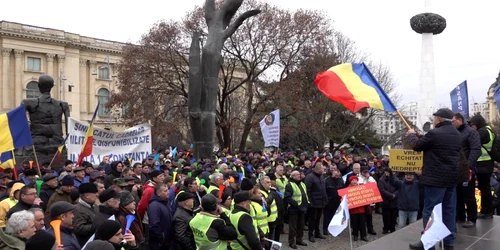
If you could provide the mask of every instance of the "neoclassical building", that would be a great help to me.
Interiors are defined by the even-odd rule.
[[[0,100],[0,113],[4,113],[18,106],[24,98],[36,98],[39,94],[36,82],[40,74],[49,74],[55,79],[55,85],[51,93],[52,97],[69,102],[72,117],[82,120],[89,120],[98,102],[100,103],[95,125],[121,131],[124,127],[120,126],[121,109],[108,110],[105,106],[117,82],[115,65],[119,62],[123,43],[82,36],[77,34],[55,29],[38,27],[24,24],[0,21],[0,47],[2,51],[2,60],[0,60]]]
[[[488,120],[489,122],[493,122],[498,119],[500,114],[499,113],[495,99],[494,100],[495,89],[500,83],[500,72],[495,82],[489,87],[487,94],[488,114]]]

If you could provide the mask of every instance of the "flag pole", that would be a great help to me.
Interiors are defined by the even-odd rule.
[[[408,130],[412,129],[408,122],[406,120],[399,110],[397,110],[397,113],[408,129]]]
[[[52,166],[52,164],[56,157],[59,153],[59,151],[56,151],[56,152],[51,160],[49,164],[49,166]]]
[[[351,250],[354,250],[353,245],[352,235],[352,231],[350,223],[351,219],[349,218],[347,222],[348,224],[349,231],[350,247]]]
[[[36,164],[37,166],[37,170],[40,178],[42,177],[40,169],[40,167],[36,151],[34,143],[32,146],[35,159]]]
[[[13,166],[14,164],[13,169],[13,171],[14,177],[17,182],[18,179],[17,168],[16,164],[17,166],[16,161],[15,154],[14,150],[10,151],[12,152]]]

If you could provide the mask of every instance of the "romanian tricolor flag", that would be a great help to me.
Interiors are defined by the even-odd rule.
[[[25,107],[22,105],[4,114],[0,114],[0,152],[9,152],[15,149],[33,145],[33,143],[31,135]]]
[[[82,161],[84,157],[90,156],[92,154],[93,144],[93,132],[94,132],[93,128],[96,115],[98,111],[99,106],[98,102],[97,105],[92,117],[92,118],[89,124],[82,148],[81,152],[78,158],[76,165],[80,166]]]
[[[398,111],[395,106],[381,87],[380,85],[364,63],[357,64],[353,63],[346,63],[335,66],[324,72],[318,74],[315,80],[315,84],[320,91],[331,100],[341,103],[347,109],[353,112],[357,112],[364,108],[372,108],[392,112]]]

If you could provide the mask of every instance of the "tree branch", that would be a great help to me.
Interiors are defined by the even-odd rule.
[[[234,22],[225,29],[224,34],[224,40],[225,40],[231,36],[243,23],[245,20],[262,12],[260,11],[262,10],[249,10],[251,11],[247,11],[239,16]]]
[[[215,0],[206,0],[204,8],[205,10],[205,18],[207,26],[210,27],[213,20],[215,16],[216,9]]]

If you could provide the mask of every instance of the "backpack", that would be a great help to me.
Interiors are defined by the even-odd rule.
[[[492,159],[494,161],[500,162],[500,139],[496,134],[491,128],[487,128],[487,130],[493,134],[493,142],[491,150],[492,151],[488,151],[483,145],[481,146],[485,149]]]

